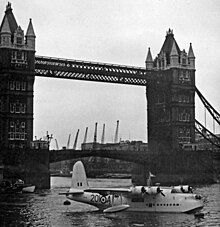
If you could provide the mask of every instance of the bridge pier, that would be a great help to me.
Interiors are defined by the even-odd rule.
[[[142,165],[138,164],[134,164],[132,174],[132,182],[137,185],[146,185],[149,172],[153,173],[157,177],[154,179],[154,183],[158,182],[165,185],[186,184],[215,183],[215,176],[214,172],[213,163],[212,153],[209,151],[191,151],[179,150],[175,152],[153,153],[147,154],[146,164]]]
[[[39,189],[49,189],[50,187],[50,183],[49,160],[49,150],[47,149],[35,150],[37,149],[26,149],[28,150],[20,149],[15,149],[11,150],[6,150],[4,151],[3,160],[4,164],[3,173],[3,178],[12,182],[12,183],[16,181],[18,179],[22,179],[25,183],[34,185]]]
[[[36,185],[36,188],[41,189],[49,189],[50,187],[50,180],[49,161],[49,150],[45,149],[41,150],[30,150],[26,153],[25,164],[25,181],[26,183],[30,183]]]

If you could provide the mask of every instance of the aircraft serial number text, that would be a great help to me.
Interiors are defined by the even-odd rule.
[[[110,195],[106,196],[104,196],[96,194],[92,194],[91,196],[91,200],[90,201],[94,203],[103,203],[101,204],[109,203],[110,204],[111,203],[110,199]]]

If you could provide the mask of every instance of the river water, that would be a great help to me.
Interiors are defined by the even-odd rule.
[[[40,190],[33,194],[0,195],[0,227],[25,227],[29,226],[48,227],[68,227],[72,226],[89,227],[102,227],[106,226],[113,227],[122,227],[159,226],[173,226],[177,227],[181,226],[220,226],[220,184],[197,186],[194,191],[205,196],[205,205],[201,212],[204,212],[204,218],[198,218],[191,214],[150,213],[122,212],[114,214],[105,214],[98,212],[94,207],[76,202],[71,201],[71,205],[67,206],[62,203],[66,200],[65,196],[58,195],[59,192],[66,192],[70,186],[71,178],[59,177],[51,177],[51,190]],[[131,183],[129,179],[90,179],[88,184],[92,187],[127,186]]]

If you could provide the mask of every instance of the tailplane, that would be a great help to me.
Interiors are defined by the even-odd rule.
[[[73,167],[72,178],[71,185],[71,189],[83,189],[81,190],[88,188],[88,183],[85,170],[83,163],[81,161],[77,161],[74,165]]]

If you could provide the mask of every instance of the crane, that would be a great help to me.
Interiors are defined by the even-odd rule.
[[[76,135],[73,147],[74,150],[76,150],[77,142],[79,133],[79,129],[78,128]]]
[[[103,129],[101,141],[101,144],[104,144],[105,140],[105,124],[103,124]]]
[[[95,125],[94,138],[93,143],[97,143],[97,125],[98,123],[96,121]]]
[[[87,140],[88,127],[86,127],[85,135],[84,138],[83,143],[85,144]]]
[[[70,142],[71,134],[69,134],[67,145],[67,149],[69,149]]]
[[[114,143],[118,143],[118,138],[119,124],[119,120],[117,120],[116,132],[115,133]]]
[[[57,150],[59,150],[58,142],[57,139],[55,139],[56,147]]]

